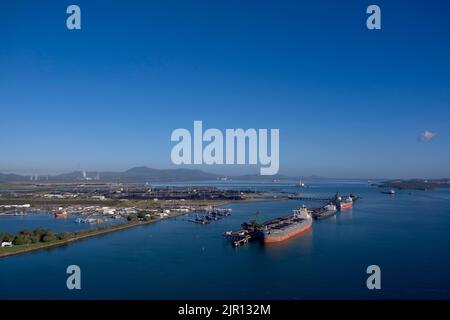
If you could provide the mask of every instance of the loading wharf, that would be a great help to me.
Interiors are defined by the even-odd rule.
[[[309,209],[303,206],[299,209],[293,210],[293,214],[288,215],[269,220],[261,224],[257,223],[257,218],[260,212],[257,212],[255,218],[248,223],[241,224],[241,229],[236,231],[228,231],[223,234],[226,239],[231,241],[234,247],[238,247],[251,241],[256,240],[262,240],[265,242],[275,242],[266,240],[272,240],[268,238],[274,234],[281,234],[276,241],[281,241],[312,227],[312,217],[319,220],[331,217],[336,214],[336,205],[342,210],[341,203],[351,201],[352,203],[361,198],[354,195],[347,196],[344,201],[337,193],[333,198],[327,198],[328,204]]]

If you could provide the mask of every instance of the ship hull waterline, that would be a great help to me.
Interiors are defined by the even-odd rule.
[[[280,234],[276,234],[270,233],[272,234],[264,233],[262,235],[262,239],[264,243],[275,243],[285,241],[301,234],[311,229],[312,227],[312,221],[309,221],[309,222],[292,230],[293,231],[285,232]]]

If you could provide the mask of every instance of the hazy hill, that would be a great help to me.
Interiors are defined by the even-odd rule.
[[[213,174],[207,173],[200,170],[186,169],[166,169],[162,170],[150,168],[142,166],[143,167],[135,167],[123,172],[87,172],[86,176],[90,179],[94,180],[98,178],[102,181],[144,182],[151,181],[184,181],[207,180],[214,180],[220,176]],[[39,177],[39,180],[52,181],[76,181],[83,180],[83,174],[81,170],[68,173],[60,174],[52,176],[43,176]],[[24,181],[31,180],[29,176],[13,174],[0,174],[0,182],[5,182]]]
[[[7,182],[20,181],[24,181],[29,180],[29,177],[15,174],[6,174],[0,173],[0,182]]]

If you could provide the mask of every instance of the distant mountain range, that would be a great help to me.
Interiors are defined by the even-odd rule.
[[[203,180],[214,180],[218,178],[218,176],[213,174],[207,173],[200,170],[186,169],[166,169],[162,170],[150,168],[142,166],[129,169],[123,172],[91,172],[77,171],[50,176],[39,176],[36,181],[41,181],[45,180],[52,181],[114,181],[129,182],[174,181]],[[17,181],[32,180],[30,176],[10,175],[4,175],[0,174],[0,181]],[[37,179],[34,176],[33,179]]]
[[[215,180],[225,178],[225,176],[205,172],[200,170],[192,169],[156,169],[143,166],[132,168],[123,172],[90,172],[76,171],[57,175],[32,177],[23,175],[13,174],[4,174],[0,173],[0,182],[42,181],[78,181],[89,180],[130,182],[175,181],[186,181]],[[266,176],[256,175],[229,176],[228,178],[234,180],[264,180],[268,181],[281,180],[300,180],[300,177],[289,177],[284,175]],[[313,176],[302,178],[307,180],[316,179],[320,179],[320,177]]]
[[[0,182],[6,182],[19,181],[23,181],[30,180],[30,177],[14,174],[6,174],[0,173]]]

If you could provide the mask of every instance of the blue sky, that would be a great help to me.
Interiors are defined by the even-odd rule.
[[[0,172],[53,173],[76,170],[121,170],[140,165],[170,169],[171,132],[177,128],[192,128],[194,120],[202,120],[205,128],[280,128],[280,173],[287,174],[358,178],[391,177],[450,177],[450,1],[218,1],[36,1],[8,0],[0,4]],[[66,9],[69,4],[79,4],[82,12],[82,31],[68,31],[65,25]],[[370,31],[365,27],[366,9],[369,4],[379,4],[382,12],[382,30]],[[259,172],[256,166],[201,166],[207,171],[233,174]],[[437,134],[429,141],[419,141],[419,135],[426,130]]]

